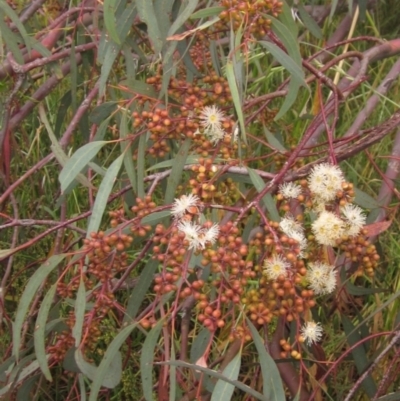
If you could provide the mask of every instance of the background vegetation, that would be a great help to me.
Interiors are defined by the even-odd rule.
[[[400,143],[399,81],[400,67],[399,9],[397,1],[318,1],[237,0],[204,1],[200,0],[10,1],[0,0],[0,152],[1,156],[0,235],[0,356],[0,398],[15,400],[254,400],[395,400],[400,398],[399,231],[397,216]],[[343,187],[328,204],[329,211],[354,202],[367,214],[366,224],[356,237],[343,236],[332,245],[319,245],[312,227],[316,220],[315,199],[306,177],[320,163],[338,164],[344,174]],[[313,292],[306,277],[311,265],[321,260],[336,267],[335,290],[328,294]],[[279,225],[288,211],[303,225],[307,246],[287,236]],[[270,260],[278,254],[292,262],[290,276],[273,278],[267,271]],[[323,330],[319,341],[304,342],[304,325],[315,320]],[[291,181],[301,186],[303,193],[290,201],[283,198],[281,185]],[[183,228],[195,222],[204,242],[194,244]],[[177,217],[171,216],[190,193],[199,197]]]

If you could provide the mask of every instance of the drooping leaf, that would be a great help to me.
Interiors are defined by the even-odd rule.
[[[263,341],[255,327],[247,317],[246,320],[251,332],[254,343],[256,347],[262,374],[263,382],[263,393],[267,400],[282,401],[286,400],[285,392],[282,384],[282,380],[278,369],[274,360],[267,351]]]
[[[137,152],[138,156],[137,161],[137,194],[139,198],[144,198],[145,194],[144,186],[145,168],[145,162],[146,148],[145,150],[147,140],[146,139],[146,135],[142,134],[139,139],[138,149]]]
[[[257,391],[239,381],[230,379],[220,373],[208,368],[199,365],[191,364],[186,362],[180,361],[171,361],[167,362],[161,362],[157,364],[162,365],[173,365],[187,368],[202,372],[206,374],[219,380],[225,381],[230,384],[245,392],[255,398],[259,400],[266,401],[271,401],[267,399],[267,398]]]
[[[64,192],[73,181],[76,177],[87,165],[94,157],[103,146],[109,142],[106,141],[95,141],[87,144],[78,149],[67,162],[64,166],[59,176],[59,180],[61,185],[61,191]]]
[[[153,387],[152,376],[155,350],[160,334],[164,322],[165,321],[161,319],[151,330],[148,334],[142,348],[140,363],[141,374],[143,393],[144,397],[146,401],[154,401],[153,394]]]
[[[192,142],[190,138],[186,138],[179,150],[174,160],[175,161],[172,167],[170,175],[167,181],[167,187],[164,199],[164,204],[168,204],[172,202],[174,198],[176,189],[180,182],[182,175],[183,170],[186,163],[190,147]]]
[[[49,312],[53,302],[55,293],[57,288],[57,282],[51,286],[49,290],[46,294],[40,306],[35,325],[34,338],[34,346],[37,360],[40,368],[47,380],[52,381],[52,377],[49,369],[48,362],[48,356],[46,355],[45,342],[46,338],[45,334],[46,324],[48,318]]]
[[[129,179],[133,192],[137,193],[137,187],[136,174],[131,147],[129,142],[125,141],[121,141],[121,151],[124,155],[124,163],[125,171]],[[126,113],[123,113],[121,117],[120,126],[120,138],[123,139],[127,138],[128,134],[127,117]]]
[[[20,298],[15,317],[13,328],[13,355],[18,359],[20,350],[19,350],[21,342],[21,331],[24,320],[30,304],[32,300],[35,296],[39,287],[46,279],[48,275],[66,256],[66,254],[59,254],[52,256],[36,270],[30,278]]]
[[[117,102],[111,101],[109,102],[105,102],[95,108],[91,113],[89,117],[90,121],[93,123],[98,125],[112,114],[114,113],[118,106]]]
[[[138,283],[132,291],[126,308],[126,311],[123,322],[128,323],[133,320],[136,316],[149,288],[153,281],[155,273],[159,264],[157,260],[150,258],[140,275]]]
[[[151,225],[155,225],[161,221],[165,218],[171,215],[170,210],[163,210],[165,211],[155,212],[148,215],[147,215],[141,219],[141,224],[144,225],[150,224]]]
[[[269,51],[272,55],[284,68],[288,70],[291,75],[292,79],[297,79],[299,83],[305,87],[307,87],[304,77],[304,72],[294,60],[286,53],[276,45],[270,42],[262,41],[258,42]]]
[[[154,52],[157,56],[161,51],[165,38],[163,38],[159,29],[158,23],[154,6],[152,1],[144,0],[136,0],[136,3],[139,17],[146,25],[148,34],[154,49]]]
[[[104,12],[103,11],[104,18],[104,22],[107,30],[110,36],[117,44],[121,44],[121,42],[117,32],[116,18],[115,15],[117,0],[104,0],[103,6]]]
[[[272,194],[266,194],[263,198],[263,202],[267,209],[270,215],[269,217],[274,221],[280,221],[280,216],[276,206],[276,201],[275,203],[271,195]],[[250,168],[247,168],[248,172],[249,172],[249,176],[254,186],[259,193],[264,189],[265,185],[264,181],[263,180],[256,171]]]
[[[85,285],[83,281],[82,277],[81,277],[76,297],[75,308],[75,323],[72,329],[72,335],[75,340],[75,347],[79,347],[81,341],[82,331],[84,320],[86,305],[86,294]]]
[[[117,349],[111,358],[110,356],[108,363],[108,372],[104,377],[102,381],[101,386],[111,389],[115,388],[120,382],[122,377],[122,357],[120,351]],[[79,348],[75,352],[75,360],[81,372],[87,377],[93,381],[96,380],[99,373],[100,366],[98,367],[87,362]]]
[[[124,157],[122,153],[110,166],[100,185],[99,190],[97,194],[90,219],[87,229],[87,238],[90,238],[90,233],[98,231],[107,203],[108,198],[112,190],[113,186],[122,164]]]
[[[194,365],[204,353],[210,340],[211,336],[211,332],[207,328],[203,328],[196,336],[193,341],[190,352],[190,360]]]
[[[243,141],[246,142],[246,136],[245,123],[242,108],[242,104],[239,93],[238,83],[235,76],[233,63],[229,59],[226,65],[226,75],[228,83],[231,93],[236,113],[238,117],[240,127]]]
[[[364,344],[362,343],[352,349],[351,353],[356,367],[359,375],[361,375],[368,366],[369,366],[370,362],[367,356]],[[361,338],[350,319],[348,319],[345,315],[341,315],[341,320],[349,345],[353,346],[360,342]],[[373,398],[376,393],[377,389],[376,385],[371,375],[368,375],[362,383],[362,386],[369,397]]]
[[[313,35],[318,39],[322,39],[322,32],[320,28],[314,19],[307,12],[302,4],[298,4],[297,7],[302,21],[306,27],[310,32]]]
[[[220,379],[216,383],[213,393],[212,391],[211,401],[230,401],[232,397],[233,393],[235,389],[235,386],[225,381]],[[239,374],[241,363],[241,350],[235,356],[229,363],[224,370],[222,374],[227,378],[231,380],[237,380]]]
[[[207,18],[210,17],[218,15],[226,8],[222,7],[216,6],[214,7],[209,7],[199,10],[192,14],[190,18],[193,19]]]

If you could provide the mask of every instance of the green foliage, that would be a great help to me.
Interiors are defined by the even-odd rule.
[[[288,395],[298,400],[335,399],[390,399],[400,380],[393,373],[399,361],[391,342],[399,330],[398,232],[395,164],[400,139],[392,134],[399,123],[399,91],[381,82],[392,82],[399,74],[392,58],[400,51],[398,38],[381,45],[380,32],[391,32],[394,19],[386,18],[389,6],[382,3],[372,14],[367,1],[359,1],[354,19],[356,40],[326,48],[326,43],[356,2],[318,1],[313,8],[301,0],[294,10],[290,1],[217,0],[206,3],[195,0],[107,0],[103,2],[72,2],[67,10],[55,2],[0,2],[0,70],[1,83],[0,149],[1,153],[0,230],[0,325],[0,396],[16,399],[105,400],[193,400],[204,396],[214,400],[285,400]],[[367,109],[378,92],[380,100],[373,113]]]

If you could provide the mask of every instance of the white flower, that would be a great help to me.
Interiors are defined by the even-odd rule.
[[[344,181],[343,173],[338,166],[335,166],[328,163],[324,163],[315,166],[312,170],[308,178],[309,187],[311,191],[317,199],[319,203],[328,202],[334,200],[338,191],[342,190],[342,184]]]
[[[300,258],[304,257],[304,255],[303,251],[306,249],[307,245],[307,241],[303,233],[299,231],[293,231],[287,233],[287,235],[288,237],[297,241],[300,252],[298,255],[298,258]]]
[[[304,339],[305,342],[310,346],[312,343],[317,342],[322,338],[323,330],[319,323],[316,323],[312,321],[305,323],[301,330],[301,334]]]
[[[219,141],[223,139],[226,134],[224,130],[222,128],[220,129],[213,129],[205,130],[204,134],[205,133],[208,136],[210,140],[214,145],[218,143]]]
[[[178,225],[178,229],[185,234],[185,239],[189,241],[189,249],[193,249],[196,251],[200,249],[204,249],[208,243],[213,244],[216,240],[218,236],[219,232],[219,226],[216,224],[209,228],[204,228],[192,222],[188,221],[181,221]]]
[[[212,106],[207,106],[202,109],[200,116],[200,123],[206,131],[222,131],[222,122],[225,117],[224,113],[217,107],[214,105]]]
[[[212,244],[215,242],[218,236],[219,232],[219,228],[218,224],[215,224],[208,229],[204,229],[203,232],[203,238],[205,243],[208,242]]]
[[[336,272],[334,267],[326,264],[317,262],[318,263],[310,263],[308,266],[307,272],[305,277],[309,284],[312,290],[318,295],[328,294],[333,292],[336,286]]]
[[[346,227],[346,234],[351,237],[355,237],[359,234],[366,222],[366,217],[363,213],[362,209],[355,205],[350,204],[346,204],[345,206],[340,209],[345,219]]]
[[[288,214],[284,217],[283,217],[279,224],[279,225],[281,229],[286,235],[290,237],[289,233],[295,232],[302,233],[304,229],[304,227],[298,222],[289,214]]]
[[[313,222],[312,226],[312,230],[315,236],[317,242],[322,245],[332,246],[336,246],[336,241],[342,237],[345,232],[344,226],[344,222],[333,213],[326,211],[322,211],[317,219]]]
[[[189,249],[197,249],[200,245],[201,247],[201,241],[200,237],[201,231],[202,230],[200,226],[192,222],[188,221],[182,221],[178,224],[177,228],[185,234],[185,239],[189,241]]]
[[[265,260],[264,265],[264,271],[268,278],[275,280],[281,275],[285,277],[287,276],[288,270],[290,268],[290,264],[286,261],[285,261],[283,257],[279,255],[274,255],[271,260]]]
[[[179,199],[175,199],[173,205],[171,209],[171,213],[175,218],[179,219],[183,217],[186,213],[190,211],[191,208],[196,208],[198,203],[200,200],[196,195],[190,194],[188,195],[182,195]]]
[[[301,194],[302,190],[301,186],[292,182],[287,182],[289,183],[284,183],[279,186],[279,192],[284,198],[289,199],[294,199],[298,197]]]

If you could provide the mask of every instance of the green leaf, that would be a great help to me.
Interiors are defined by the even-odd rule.
[[[190,18],[193,19],[207,18],[210,17],[218,15],[223,11],[226,9],[223,7],[216,6],[214,7],[209,7],[201,9],[192,14]]]
[[[165,211],[155,212],[150,214],[146,216],[141,219],[141,224],[144,225],[151,224],[149,225],[154,225],[161,221],[165,218],[171,215],[170,210],[163,210]]]
[[[364,208],[370,209],[379,208],[380,206],[376,199],[366,193],[358,188],[354,188],[355,196],[355,202],[359,205]]]
[[[135,287],[132,291],[126,308],[126,313],[123,322],[127,323],[135,318],[150,287],[153,281],[155,273],[160,263],[157,260],[150,258],[147,262],[143,270],[140,275],[139,280]]]
[[[89,117],[90,121],[95,124],[98,125],[112,114],[114,113],[118,106],[117,102],[113,101],[109,101],[111,102],[105,102],[95,108],[91,113]]]
[[[188,2],[186,6],[174,21],[169,30],[168,29],[167,37],[174,35],[178,30],[189,18],[192,14],[195,9],[196,9],[198,2],[198,0],[193,0]]]
[[[104,387],[111,389],[115,388],[120,382],[122,377],[122,358],[121,354],[118,349],[117,349],[113,355],[109,362],[107,375],[103,379],[101,385]],[[87,362],[84,358],[80,349],[75,350],[75,360],[81,372],[92,381],[96,379],[99,372],[100,367],[97,367]]]
[[[139,139],[139,143],[137,153],[138,154],[137,161],[137,193],[139,198],[143,199],[145,195],[144,185],[145,167],[146,145],[147,140],[146,139],[146,134],[142,134]]]
[[[115,13],[117,0],[104,0],[103,7],[104,11],[103,13],[105,26],[112,40],[118,44],[121,44],[121,42],[117,32]]]
[[[287,1],[283,1],[283,11],[279,16],[279,20],[291,31],[291,35],[296,38],[297,38],[298,34],[298,29],[297,25],[293,19],[292,13],[291,9],[286,2]]]
[[[99,190],[97,194],[90,219],[87,229],[87,238],[89,238],[92,232],[97,232],[100,226],[103,215],[105,209],[107,204],[108,198],[112,190],[113,186],[122,164],[124,157],[122,153],[110,166],[107,171],[100,185]]]
[[[260,393],[248,386],[237,380],[232,380],[217,372],[211,369],[201,366],[181,361],[169,361],[167,362],[161,362],[157,364],[162,365],[170,365],[188,368],[205,373],[206,374],[217,379],[225,381],[230,384],[247,393],[255,398],[259,400],[266,401],[271,401],[264,396]]]
[[[297,7],[302,21],[306,27],[310,32],[310,33],[318,39],[322,39],[322,32],[320,28],[314,19],[307,12],[302,4],[298,4]]]
[[[280,221],[280,216],[276,206],[276,204],[271,195],[272,194],[266,194],[263,198],[264,205],[265,205],[270,215],[270,218],[274,221]],[[248,173],[249,171],[249,176],[254,186],[259,193],[263,190],[266,185],[263,180],[256,171],[252,169],[247,167]]]
[[[59,180],[61,185],[61,191],[64,192],[70,184],[74,181],[76,177],[87,165],[94,157],[103,146],[109,142],[105,141],[95,141],[87,144],[78,149],[72,156],[64,166],[59,176]]]
[[[121,150],[124,155],[124,161],[123,159],[125,169],[124,169],[129,179],[133,192],[137,193],[137,186],[136,175],[132,152],[131,147],[131,143],[126,141],[121,141]],[[123,139],[127,138],[128,134],[127,117],[126,113],[124,112],[121,117],[120,126],[120,138]]]
[[[37,291],[41,285],[46,279],[48,275],[66,256],[66,254],[59,254],[52,256],[36,270],[30,278],[20,298],[15,317],[13,328],[13,350],[12,354],[18,359],[21,339],[21,331],[24,320],[30,304],[33,298],[37,293]]]
[[[190,354],[190,360],[194,365],[204,353],[210,340],[211,336],[211,332],[207,328],[203,328],[197,335],[194,339],[191,347]]]
[[[153,391],[152,376],[155,351],[160,334],[164,321],[162,318],[151,330],[148,334],[142,348],[141,353],[140,364],[143,394],[146,401],[154,401],[153,395]]]
[[[286,50],[289,55],[297,65],[301,68],[302,62],[298,41],[296,36],[292,35],[292,32],[280,21],[270,16],[267,17],[272,21],[272,25],[273,31],[281,41],[286,49]]]
[[[160,32],[155,10],[154,11],[154,6],[152,1],[144,0],[136,0],[136,4],[138,12],[139,17],[147,26],[147,30],[149,37],[154,49],[154,53],[157,55],[160,53],[163,46],[165,40],[162,36]]]
[[[282,105],[277,115],[275,116],[274,121],[276,121],[280,119],[286,112],[290,110],[291,106],[293,105],[297,98],[298,93],[301,85],[300,85],[296,79],[291,79],[288,86],[288,93],[285,97],[284,103]]]
[[[97,401],[100,388],[103,384],[104,381],[110,372],[111,364],[116,359],[116,354],[120,354],[119,350],[122,345],[126,339],[136,327],[138,323],[134,323],[126,327],[120,331],[110,344],[96,372],[91,388],[90,396],[88,401]]]
[[[86,292],[84,283],[81,276],[76,298],[75,307],[75,322],[74,326],[72,330],[72,335],[75,340],[75,347],[78,348],[81,341],[82,331],[84,320],[86,305]]]
[[[21,22],[18,16],[15,12],[9,5],[8,3],[3,0],[0,0],[0,7],[6,15],[7,15],[17,28],[23,38],[25,45],[26,46],[29,53],[30,53],[31,49],[30,48],[30,38],[26,30],[24,25]]]
[[[214,390],[212,394],[211,401],[230,401],[232,397],[234,390],[235,390],[235,386],[225,381],[220,379],[216,384]],[[231,380],[237,380],[239,374],[241,363],[241,350],[235,356],[229,363],[223,371],[223,375],[227,378]]]
[[[169,159],[171,160],[166,160],[156,164],[149,167],[146,171],[151,171],[159,169],[170,168],[174,165],[175,161],[175,159]],[[186,160],[186,161],[185,165],[189,165],[198,163],[199,157],[200,156],[193,155],[189,155]]]
[[[241,101],[239,94],[239,90],[237,85],[236,78],[234,72],[234,68],[233,64],[231,60],[229,60],[226,65],[226,75],[233,100],[234,105],[236,113],[238,117],[240,127],[243,140],[246,144],[246,134],[244,118],[242,110],[242,106]]]
[[[360,287],[356,286],[349,282],[347,282],[346,285],[346,289],[350,295],[360,296],[363,295],[368,295],[376,293],[387,293],[391,290],[387,289],[377,288],[370,288]]]
[[[351,354],[352,352],[353,359],[359,375],[361,375],[370,363],[367,356],[364,344],[360,344],[351,350]],[[345,315],[341,315],[341,320],[347,339],[349,345],[353,346],[360,342],[362,338],[357,331],[351,321]],[[362,383],[362,387],[363,387],[367,395],[372,399],[376,393],[377,390],[376,385],[371,375],[368,375]]]
[[[292,77],[292,79],[298,80],[300,85],[307,87],[304,77],[304,73],[303,71],[290,56],[273,43],[264,41],[259,41],[259,43],[269,51],[272,55],[284,68],[288,70]]]
[[[51,286],[49,290],[46,294],[40,306],[35,325],[34,338],[34,345],[36,357],[40,368],[42,372],[47,380],[52,381],[52,377],[49,369],[48,362],[48,358],[46,354],[45,343],[46,335],[45,337],[46,321],[47,321],[50,309],[53,303],[54,297],[57,287],[57,282]]]
[[[273,135],[268,129],[267,127],[263,126],[264,132],[269,144],[274,148],[282,152],[287,152],[287,150],[278,138]]]
[[[121,86],[125,86],[128,88],[136,94],[138,94],[155,99],[156,99],[158,95],[153,86],[144,82],[138,80],[130,79],[125,79],[127,80],[123,80],[119,83]]]
[[[285,401],[286,398],[280,374],[275,362],[267,351],[263,340],[254,326],[248,318],[246,320],[251,332],[254,343],[256,347],[262,374],[263,382],[263,393],[267,400],[281,401]]]
[[[13,55],[17,63],[21,64],[22,66],[24,63],[24,59],[21,51],[19,47],[19,43],[18,36],[14,33],[9,28],[2,18],[0,18],[0,30],[2,38]]]
[[[181,179],[182,174],[188,155],[190,147],[192,142],[190,138],[186,138],[179,150],[174,160],[175,161],[172,168],[171,172],[167,181],[167,188],[165,194],[164,200],[164,204],[168,204],[172,202],[175,196],[175,192],[178,185]]]

